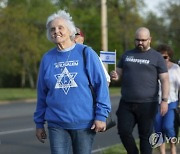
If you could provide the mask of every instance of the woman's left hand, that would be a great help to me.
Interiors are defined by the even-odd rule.
[[[165,102],[162,101],[160,105],[160,112],[163,117],[167,112],[168,110],[168,104],[169,103]]]
[[[106,130],[106,122],[101,121],[97,120],[95,120],[91,128],[93,130],[96,132],[102,132]]]

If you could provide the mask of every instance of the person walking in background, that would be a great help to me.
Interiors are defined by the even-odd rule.
[[[75,39],[74,39],[76,43],[78,43],[83,44],[85,39],[84,36],[84,34],[77,26],[76,29]]]
[[[76,26],[76,31],[77,31],[75,35],[75,42],[78,43],[83,44],[85,39],[84,38],[84,33],[77,27]],[[110,77],[101,59],[100,60],[100,56],[99,59],[101,63],[106,77],[108,84],[109,85],[111,81],[110,78]]]
[[[177,133],[175,127],[175,114],[174,109],[177,108],[178,104],[178,95],[180,88],[180,67],[176,64],[172,62],[173,55],[173,51],[170,46],[169,46],[165,44],[162,44],[157,47],[157,51],[161,53],[165,60],[168,68],[169,77],[170,85],[170,89],[169,96],[167,101],[168,105],[168,109],[167,113],[163,116],[160,114],[160,110],[159,108],[155,118],[155,124],[154,122],[155,132],[158,133],[162,133],[162,136],[165,137],[165,136],[169,138],[177,137]],[[170,143],[171,154],[176,154],[176,147],[175,142],[173,143],[174,142]],[[165,143],[163,143],[160,147],[160,152],[161,154],[165,154],[166,152]],[[159,92],[160,96],[160,101],[161,99],[161,87]]]
[[[75,26],[69,13],[63,10],[60,10],[56,13],[54,13],[48,17],[46,25],[47,29],[47,38],[57,46],[50,50],[42,57],[40,66],[37,87],[37,106],[34,115],[34,119],[36,126],[36,135],[39,141],[43,143],[47,137],[44,125],[46,121],[48,126],[50,146],[52,154],[68,154],[72,145],[73,154],[90,154],[94,137],[97,132],[105,131],[106,127],[106,119],[111,108],[108,87],[102,67],[97,54],[92,48],[81,44],[75,44],[74,40],[76,32]],[[86,73],[88,73],[90,80],[96,94],[96,105],[94,106],[92,95]],[[86,66],[84,66],[83,55],[83,50],[85,47],[86,62]]]
[[[166,114],[168,107],[167,102],[169,91],[169,83],[167,67],[163,58],[160,53],[159,53],[150,47],[151,40],[150,31],[145,27],[141,27],[136,30],[135,36],[135,49],[125,52],[122,56],[117,66],[116,71],[112,71],[110,75],[112,80],[116,81],[121,79],[121,98],[120,103],[118,109],[116,113],[118,122],[118,132],[120,136],[122,142],[128,154],[139,154],[139,151],[136,145],[135,140],[132,134],[134,128],[137,123],[137,125],[140,141],[140,154],[151,154],[152,150],[151,146],[149,142],[149,138],[153,131],[154,118],[157,111],[158,101],[158,79],[160,80],[162,89],[162,99],[160,109],[161,116]]]

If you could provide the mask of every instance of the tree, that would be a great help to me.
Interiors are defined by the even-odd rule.
[[[49,15],[52,10],[54,11],[57,8],[48,0],[40,1],[32,0],[26,0],[22,1],[16,0],[9,0],[7,7],[1,10],[0,29],[0,33],[2,37],[0,38],[0,42],[1,54],[0,52],[1,73],[10,74],[16,76],[21,75],[21,85],[23,88],[26,84],[26,78],[27,76],[28,85],[32,88],[36,87],[35,86],[38,69],[38,64],[40,57],[47,49],[50,45],[45,39],[45,25],[46,15]]]
[[[76,26],[82,29],[85,35],[85,44],[91,46],[97,53],[101,50],[101,5],[100,1],[85,0],[7,0],[2,0],[3,2],[7,2],[4,6],[0,3],[0,48],[0,86],[26,86],[35,87],[38,69],[40,60],[43,54],[55,45],[46,39],[46,28],[45,26],[47,17],[51,14],[60,9],[66,9],[72,16]],[[145,26],[150,29],[153,40],[152,45],[155,46],[159,43],[167,43],[171,45],[175,51],[176,57],[180,55],[178,51],[180,47],[179,44],[180,39],[179,35],[180,31],[179,27],[180,23],[180,15],[179,0],[169,0],[169,3],[163,4],[164,8],[161,7],[163,12],[162,18],[151,12],[146,16],[142,17],[139,11],[145,8],[143,0],[112,0],[107,1],[108,17],[108,45],[109,51],[117,50],[117,59],[124,51],[134,47],[134,35],[135,31],[138,27]]]
[[[168,24],[167,25],[169,34],[168,36],[169,42],[168,42],[173,48],[175,52],[175,56],[177,60],[178,58],[176,57],[180,57],[180,53],[179,52],[180,46],[179,41],[180,43],[180,36],[179,38],[180,32],[180,2],[179,0],[175,0],[173,1],[169,1],[168,6],[168,7],[164,9],[164,13],[166,16],[168,20]]]
[[[139,16],[138,8],[142,5],[143,5],[142,1],[139,1],[139,3],[135,0],[113,0],[108,3],[110,8],[109,11],[109,31],[111,39],[109,39],[109,40],[115,41],[116,41],[116,44],[119,44],[119,49],[124,52],[125,51],[130,48],[134,47],[134,42],[133,44],[135,29],[141,25],[142,25],[143,21],[140,15]]]
[[[168,33],[166,25],[165,27],[165,22],[164,18],[160,17],[157,17],[153,12],[149,12],[145,20],[144,21],[144,25],[148,28],[150,29],[152,39],[152,43],[151,46],[155,48],[156,48],[157,45],[161,43],[169,41],[168,40]]]
[[[179,27],[180,23],[180,4],[179,0],[170,0],[168,1],[167,1],[166,5],[160,3],[159,5],[163,6],[160,11],[161,11],[162,16],[160,17],[156,16],[153,12],[149,12],[149,14],[145,20],[145,25],[151,30],[151,34],[153,38],[153,44],[155,48],[158,44],[163,43],[169,44],[174,50],[174,55],[177,60],[180,55],[179,51],[180,45],[179,46],[180,37],[179,39],[180,29]]]

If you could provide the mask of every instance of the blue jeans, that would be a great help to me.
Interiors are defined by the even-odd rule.
[[[51,154],[68,154],[71,152],[71,148],[72,146],[73,154],[91,154],[91,151],[94,138],[96,133],[92,130],[88,129],[72,130],[67,130],[60,128],[50,128],[50,127],[48,128],[49,132],[49,137],[51,152]]]
[[[118,124],[118,132],[120,136],[122,142],[128,154],[139,154],[139,151],[136,145],[135,140],[132,133],[135,126],[137,123],[140,142],[140,153],[143,154],[150,154],[152,153],[152,149],[150,144],[149,142],[149,138],[150,136],[153,132],[153,124],[155,115],[157,111],[158,102],[142,103],[126,102],[123,100],[121,100],[120,103],[119,107],[116,114],[117,114]]]

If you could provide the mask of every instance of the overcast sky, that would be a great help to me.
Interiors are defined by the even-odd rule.
[[[161,16],[161,13],[157,10],[159,10],[159,8],[158,4],[163,1],[168,1],[166,0],[144,0],[145,3],[148,9],[156,13],[157,13],[158,16]]]
[[[153,9],[157,10],[157,6],[158,7],[157,5],[160,3],[158,2],[162,2],[162,0],[144,0],[144,1],[149,9],[153,10]]]

